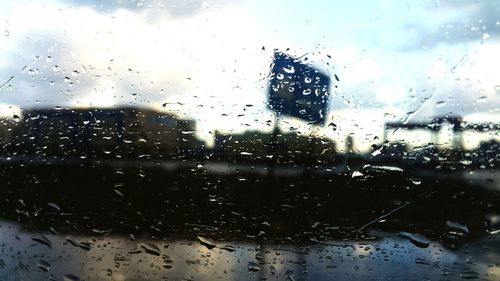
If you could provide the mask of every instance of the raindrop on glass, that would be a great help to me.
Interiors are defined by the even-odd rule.
[[[467,226],[456,222],[448,221],[447,220],[446,224],[449,230],[449,232],[463,235],[467,235],[469,234],[469,230]]]
[[[43,260],[41,260],[37,262],[37,267],[42,270],[46,272],[48,272],[50,269],[50,264],[47,262]]]
[[[141,246],[144,250],[147,253],[151,255],[160,256],[161,254],[161,250],[155,245],[151,243],[143,243],[145,244],[141,244]]]
[[[283,70],[287,73],[291,74],[295,72],[295,70],[293,66],[285,66],[287,67],[283,67]]]
[[[197,238],[200,243],[205,246],[210,250],[216,247],[216,246],[215,242],[210,239],[204,237],[198,236]]]
[[[70,274],[67,274],[63,276],[63,280],[66,281],[80,281],[80,278],[78,276]]]
[[[408,239],[415,245],[419,247],[424,248],[428,247],[430,243],[430,240],[426,238],[426,237],[422,235],[417,233],[412,233],[402,232],[401,231],[400,236],[404,237]]]
[[[248,270],[251,271],[255,272],[260,270],[260,266],[257,263],[253,262],[249,262],[248,265]]]
[[[485,223],[486,231],[490,234],[495,234],[500,233],[500,215],[494,214],[487,214],[485,218]]]

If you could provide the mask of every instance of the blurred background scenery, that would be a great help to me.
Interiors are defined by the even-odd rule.
[[[0,1],[0,189],[0,276],[5,280],[250,280],[411,279],[500,279],[500,229],[500,75],[500,3],[494,0],[350,1],[144,0],[66,0],[32,1]]]

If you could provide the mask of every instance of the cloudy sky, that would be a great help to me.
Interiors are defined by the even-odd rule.
[[[497,70],[500,65],[500,3],[496,1],[441,0],[425,1],[376,0],[372,1],[337,1],[163,0],[134,1],[130,0],[69,0],[35,1],[0,1],[0,110],[2,115],[10,115],[13,108],[51,107],[55,106],[104,107],[127,105],[152,107],[197,120],[199,136],[209,139],[212,131],[237,132],[244,130],[271,130],[268,121],[274,117],[266,108],[269,68],[275,48],[304,59],[331,75],[336,74],[340,79],[333,88],[328,119],[336,124],[337,129],[315,127],[315,133],[329,136],[341,142],[349,134],[354,134],[356,141],[366,147],[380,137],[384,120],[421,121],[440,115],[458,115],[474,121],[500,120],[500,77]],[[279,122],[282,129],[308,134],[311,128],[299,120],[285,118]]]

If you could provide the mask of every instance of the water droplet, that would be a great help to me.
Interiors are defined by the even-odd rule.
[[[442,107],[446,105],[446,102],[444,101],[438,101],[436,104],[436,108],[438,108]]]
[[[310,95],[312,91],[310,90],[312,89],[304,89],[303,91],[303,95]]]
[[[494,214],[487,214],[485,218],[485,223],[486,231],[490,234],[495,234],[500,233],[500,215]]]
[[[64,82],[66,83],[70,83],[71,82],[71,78],[66,76],[65,78],[64,76]]]
[[[289,65],[285,67],[283,67],[283,70],[287,73],[291,74],[295,72],[295,70],[293,66]]]
[[[449,229],[450,232],[463,235],[469,235],[469,230],[467,226],[456,222],[447,221],[446,224]]]
[[[413,184],[418,186],[419,185],[423,182],[422,181],[421,179],[411,179],[411,181]]]
[[[161,250],[155,245],[151,243],[144,243],[140,245],[144,250],[147,253],[151,255],[160,256],[161,254]]]
[[[305,83],[311,83],[312,81],[313,80],[309,77],[305,77],[304,80]]]
[[[63,276],[63,280],[66,281],[80,281],[80,278],[78,276],[70,274],[67,274]]]
[[[415,263],[420,264],[422,264],[427,265],[431,263],[427,260],[423,258],[419,257],[420,258],[416,258]]]
[[[41,260],[37,262],[37,267],[42,270],[46,272],[48,272],[50,269],[50,264],[47,262],[43,260]]]
[[[97,234],[107,234],[111,232],[113,230],[109,229],[99,229],[93,228],[92,231],[93,232]]]
[[[226,245],[222,247],[219,249],[225,250],[229,252],[233,252],[237,249],[232,245]]]
[[[269,266],[270,272],[273,276],[274,275],[276,274],[276,268],[272,265]]]
[[[81,73],[77,70],[73,70],[75,71],[72,71],[72,75],[75,77],[79,76],[80,74]]]
[[[128,251],[128,254],[137,254],[142,253],[142,250],[138,247],[135,248]]]
[[[290,270],[287,270],[285,274],[286,278],[287,281],[295,281],[294,275],[294,271]]]
[[[472,161],[470,160],[460,160],[459,163],[465,166],[471,165],[472,163]]]
[[[431,241],[424,236],[420,234],[416,233],[401,232],[400,235],[401,236],[408,239],[415,245],[419,247],[424,248],[428,247]]]
[[[210,250],[216,247],[216,243],[210,239],[199,236],[197,238],[201,244],[205,246]]]
[[[171,268],[172,268],[174,261],[168,256],[164,256],[163,259],[163,267],[168,269]]]
[[[72,246],[78,247],[87,251],[89,251],[91,248],[91,243],[86,241],[75,241],[69,237],[65,239],[67,240],[65,241],[69,242]]]
[[[477,100],[477,102],[486,102],[488,100],[488,96],[484,95],[482,96],[480,96]]]
[[[53,67],[53,71],[55,72],[59,72],[59,70],[60,70],[58,65],[54,65]]]
[[[358,171],[354,171],[352,174],[352,178],[363,177],[365,176],[360,172]]]
[[[53,58],[51,56],[47,56],[46,58],[46,62],[50,63],[51,61],[52,63]]]
[[[363,168],[364,170],[381,171],[399,172],[403,172],[404,171],[402,168],[395,166],[387,166],[369,165],[364,165]]]
[[[50,202],[48,202],[48,206],[49,206],[54,209],[60,212],[61,210],[61,209],[57,204]]]
[[[278,80],[283,80],[284,79],[284,75],[282,73],[278,73],[276,76]]]
[[[255,272],[260,270],[260,266],[257,263],[253,262],[249,262],[248,265],[248,270],[251,271]]]
[[[52,244],[48,238],[42,234],[41,234],[37,237],[32,237],[32,240],[41,244],[48,246],[50,249],[52,246]]]
[[[471,270],[467,270],[461,273],[460,272],[460,277],[464,279],[478,279],[480,277],[479,273],[476,272]]]
[[[119,197],[124,198],[124,196],[122,192],[116,189],[113,189],[113,190]]]
[[[441,273],[443,277],[444,276],[450,276],[454,275],[454,272],[451,271],[446,269],[443,269]]]

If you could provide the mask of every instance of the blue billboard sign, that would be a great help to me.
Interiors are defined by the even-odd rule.
[[[311,66],[302,63],[292,57],[280,52],[275,52],[274,60],[271,71],[271,78],[268,97],[268,105],[270,109],[282,114],[292,116],[315,123],[324,124],[325,122],[329,98],[330,77]]]

